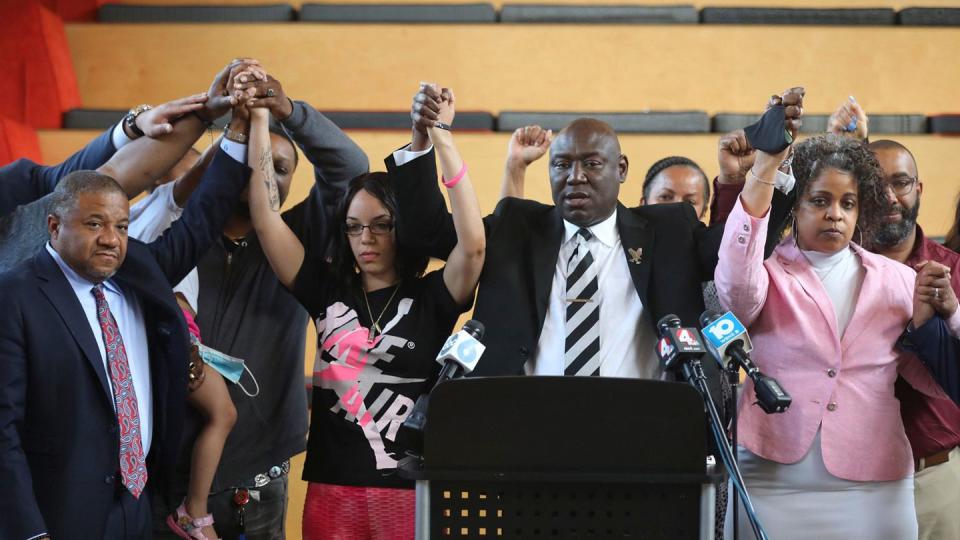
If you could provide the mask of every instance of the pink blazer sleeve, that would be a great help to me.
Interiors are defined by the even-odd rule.
[[[727,219],[718,256],[719,260],[715,272],[715,282],[720,303],[726,309],[731,310],[744,325],[749,327],[759,314],[765,303],[769,286],[769,276],[764,265],[764,247],[768,228],[769,212],[762,218],[754,218],[745,211],[739,197]]]

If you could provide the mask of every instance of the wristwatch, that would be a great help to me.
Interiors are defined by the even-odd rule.
[[[141,104],[129,110],[123,120],[125,127],[127,128],[138,137],[144,136],[144,132],[136,125],[136,120],[139,115],[153,108],[147,104]]]

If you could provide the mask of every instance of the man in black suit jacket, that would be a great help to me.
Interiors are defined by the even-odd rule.
[[[141,421],[151,427],[148,438],[153,440],[145,456],[149,483],[163,482],[175,463],[187,392],[188,332],[170,288],[188,273],[219,233],[249,177],[249,168],[220,150],[206,172],[209,177],[193,195],[181,219],[163,236],[149,245],[125,238],[129,206],[123,189],[109,177],[87,170],[71,174],[56,187],[53,215],[48,219],[52,242],[31,259],[0,276],[0,360],[0,474],[7,482],[0,494],[0,538],[86,538],[149,537],[150,513],[147,490],[136,498],[120,479],[118,423],[110,374],[94,333],[97,314],[91,312],[80,296],[87,285],[101,284],[114,290],[135,315],[124,320],[117,314],[120,331],[146,336],[139,344],[124,341],[135,386],[138,364],[150,390],[137,394]]]
[[[668,204],[627,208],[617,201],[620,184],[626,180],[629,160],[621,153],[616,133],[609,125],[593,119],[579,119],[563,130],[551,144],[549,172],[555,206],[511,198],[502,199],[493,214],[486,217],[487,257],[479,287],[474,317],[486,326],[486,353],[473,374],[480,375],[563,374],[563,346],[555,344],[565,339],[563,315],[565,302],[563,256],[573,228],[593,228],[615,215],[614,249],[621,250],[620,261],[609,261],[610,267],[626,265],[637,299],[642,317],[638,320],[626,320],[627,315],[601,318],[601,355],[614,351],[603,358],[599,374],[615,376],[658,376],[653,349],[657,321],[666,314],[676,314],[686,326],[695,326],[704,308],[700,283],[712,279],[723,229],[722,224],[708,228],[702,224],[689,204]],[[408,248],[422,251],[444,259],[456,241],[452,223],[436,183],[436,170],[432,153],[402,155],[402,150],[387,159],[387,167],[394,176],[401,214],[397,224],[398,239]],[[414,99],[414,126],[432,124],[431,105],[436,99],[426,88]],[[788,214],[789,198],[780,194],[775,200],[774,216],[781,224]],[[604,282],[602,270],[599,288],[605,302],[612,301],[618,283]],[[412,151],[422,150],[428,146],[415,128]],[[782,227],[771,226],[768,244],[775,245]],[[542,339],[552,311],[554,315],[549,340]],[[551,359],[537,356],[545,346],[551,346]],[[553,366],[546,370],[536,364],[551,361]],[[623,350],[636,358],[617,356]],[[410,160],[398,166],[397,157]],[[716,374],[711,362],[704,366]]]

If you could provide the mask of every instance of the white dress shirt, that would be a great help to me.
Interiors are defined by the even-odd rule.
[[[104,296],[115,319],[126,350],[129,366],[137,401],[142,445],[145,457],[149,453],[152,436],[153,407],[149,349],[144,318],[140,304],[134,295],[123,292],[113,280],[108,280],[103,283]],[[102,332],[97,315],[96,301],[92,291],[95,284],[82,277],[68,265],[48,243],[46,248],[64,274],[75,294],[86,316],[88,324],[98,346],[107,382],[111,390],[110,401],[115,407],[110,374]]]
[[[173,223],[181,217],[183,209],[176,204],[173,193],[176,183],[172,181],[157,187],[146,197],[130,207],[128,235],[146,243],[152,242],[165,233]],[[198,312],[199,278],[195,267],[172,291],[182,293],[194,312]],[[220,144],[222,150],[239,163],[246,163],[247,145],[223,138]]]
[[[166,232],[175,220],[179,219],[183,211],[176,203],[173,196],[175,182],[169,182],[155,188],[149,195],[130,207],[128,235],[146,243],[152,242]],[[197,271],[195,267],[181,282],[174,287],[172,291],[182,293],[193,310],[197,313],[198,309],[199,284]]]
[[[587,243],[598,269],[598,292],[600,303],[600,375],[648,379],[661,379],[662,373],[655,352],[656,337],[633,282],[616,224],[617,210],[609,218],[588,228],[593,236]],[[525,365],[526,373],[536,375],[564,375],[566,330],[566,285],[567,263],[576,246],[575,236],[580,227],[564,220],[564,236],[555,268],[548,309],[538,343],[536,355]]]

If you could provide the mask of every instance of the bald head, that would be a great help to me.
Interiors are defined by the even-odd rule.
[[[610,145],[609,149],[617,155],[621,153],[618,137],[614,129],[607,123],[597,119],[589,118],[579,118],[563,128],[554,140],[554,144],[559,140],[566,137],[582,140],[592,140],[601,145]],[[551,152],[553,152],[553,143],[551,146]]]
[[[550,179],[554,202],[565,220],[578,226],[589,227],[609,217],[616,207],[620,184],[626,179],[628,164],[627,157],[621,154],[621,148],[616,133],[609,124],[595,119],[583,118],[574,121],[561,131],[554,140],[550,149]]]

